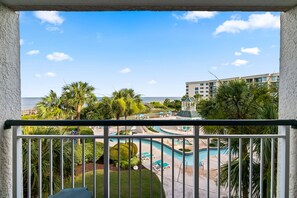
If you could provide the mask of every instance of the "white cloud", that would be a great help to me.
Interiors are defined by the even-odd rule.
[[[58,61],[56,62],[61,61],[72,61],[73,59],[73,58],[66,54],[62,52],[54,52],[54,53],[47,55],[46,58],[51,61]]]
[[[232,63],[231,64],[238,67],[244,65],[245,65],[249,62],[246,60],[238,59],[236,60]]]
[[[28,51],[27,54],[28,55],[36,55],[40,53],[40,51],[38,50],[30,50],[32,51]]]
[[[60,25],[64,22],[64,18],[63,18],[60,16],[58,11],[37,11],[34,13],[37,18],[41,20],[42,23],[48,23],[56,25]]]
[[[44,74],[48,77],[56,77],[56,73],[50,72],[48,72]]]
[[[240,52],[235,52],[234,54],[237,56],[241,56],[243,54]]]
[[[266,28],[275,29],[279,29],[280,27],[280,17],[277,15],[273,15],[269,12],[267,12],[263,14],[251,14],[248,19],[247,21],[234,18],[231,18],[231,20],[228,20],[216,28],[214,35],[216,35],[224,32],[229,33],[238,33],[245,30],[252,29],[268,29]]]
[[[257,47],[252,47],[254,48],[241,48],[241,52],[244,53],[246,53],[255,55],[259,55],[260,51],[261,50]]]
[[[230,17],[230,18],[234,20],[240,20],[241,18],[242,17],[238,14],[235,14]]]
[[[129,68],[125,68],[121,70],[120,69],[120,73],[127,74],[125,73],[130,73],[131,71],[131,69]]]
[[[152,85],[157,84],[157,81],[153,80],[149,80],[151,81],[148,81],[148,84]]]
[[[42,76],[41,75],[37,73],[38,74],[33,75],[37,78],[41,78]]]
[[[202,11],[189,11],[183,14],[184,15],[179,15],[173,14],[173,15],[176,19],[189,21],[197,23],[199,19],[212,18],[216,15],[217,15],[218,12]]]
[[[50,32],[56,31],[62,33],[64,32],[58,27],[54,26],[47,26],[46,29],[48,31],[52,31]]]
[[[20,39],[20,45],[23,45],[24,44],[24,40],[22,39]]]

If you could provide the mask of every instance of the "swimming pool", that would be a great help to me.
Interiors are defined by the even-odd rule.
[[[193,153],[185,153],[185,161],[186,165],[193,165],[194,163],[194,158]],[[199,152],[199,162],[201,162],[205,159],[207,158],[207,149],[200,149]],[[152,143],[153,147],[157,148],[159,152],[153,152],[154,156],[155,155],[161,154],[161,143],[157,142],[158,141],[153,141]],[[182,152],[176,151],[175,149],[174,154],[174,158],[177,159],[182,162],[183,158]],[[163,150],[167,155],[172,156],[172,149],[168,146],[164,144]],[[217,155],[218,153],[218,152],[217,148],[210,148],[210,156]],[[150,144],[150,141],[145,139],[142,139],[142,143],[149,144]],[[222,154],[227,154],[227,149],[221,149],[220,152]],[[137,140],[136,140],[137,142],[139,141]]]
[[[194,163],[194,158],[193,153],[185,153],[185,161],[186,165],[193,165]],[[161,143],[153,140],[152,142],[152,146],[158,150],[158,152],[156,151],[151,154],[157,155],[161,155]],[[199,163],[203,161],[203,160],[207,158],[207,149],[200,149],[199,154]],[[170,147],[165,144],[164,143],[163,152],[166,154],[170,156],[172,156],[172,151],[171,147]],[[174,150],[174,158],[177,159],[182,162],[183,158],[182,152]],[[217,148],[210,148],[209,150],[210,156],[217,155],[218,153],[218,152]],[[150,144],[150,140],[144,139],[141,140],[142,144]],[[221,149],[220,152],[222,154],[226,154],[228,153],[227,149]],[[139,139],[137,138],[133,138],[133,142],[140,144],[139,143]],[[112,139],[111,137],[110,141],[115,142],[117,142],[117,139]],[[119,141],[123,142],[126,140],[122,139]],[[167,162],[170,163],[172,162]]]
[[[172,135],[177,135],[175,133],[171,133],[163,130],[159,127],[161,126],[153,126],[153,130],[154,129],[160,133]],[[182,145],[183,141],[178,139],[174,139],[176,145],[177,144]],[[185,140],[185,145],[193,145],[187,140]]]

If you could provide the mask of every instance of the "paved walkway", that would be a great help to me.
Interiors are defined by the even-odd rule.
[[[180,160],[174,159],[174,167],[172,167],[172,160],[171,155],[169,155],[164,152],[163,157],[164,157],[164,161],[171,165],[171,167],[164,170],[163,175],[163,185],[166,197],[172,197],[172,169],[174,169],[174,197],[183,197],[183,173],[182,164]],[[211,169],[210,184],[210,197],[217,197],[217,192],[218,188],[214,179],[216,177],[215,170],[217,170],[217,157],[210,157],[210,164]],[[185,197],[193,197],[193,182],[194,178],[193,173],[193,166],[187,166],[185,173]],[[206,166],[200,168],[199,185],[199,193],[202,198],[206,196],[207,183],[207,179],[205,174]],[[153,162],[161,159],[161,154],[160,150],[153,147]],[[150,146],[146,144],[142,144],[142,152],[150,152]],[[143,164],[146,168],[150,170],[150,166],[151,160],[143,160]],[[226,190],[221,186],[221,197],[227,196]],[[159,178],[161,181],[161,172],[153,170]],[[221,157],[222,162],[228,158]],[[206,164],[206,162],[203,163]]]

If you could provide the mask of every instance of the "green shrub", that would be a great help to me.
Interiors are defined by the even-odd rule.
[[[130,147],[131,157],[136,156],[137,152],[138,152],[138,148],[136,144],[131,142],[130,143]],[[122,145],[127,148],[129,151],[129,143],[125,143],[125,144]]]
[[[191,152],[193,150],[189,149],[184,149],[185,152]],[[181,148],[178,150],[183,151],[183,149]]]
[[[86,143],[85,148],[86,148],[85,155],[86,161],[91,162],[93,162],[94,157],[93,154],[93,143]],[[96,161],[103,155],[104,151],[104,144],[100,142],[96,142]]]
[[[212,140],[211,138],[211,141],[209,145],[211,147],[217,147],[218,143],[218,139],[217,138],[213,138]],[[225,141],[221,140],[220,142],[220,146],[222,147],[226,145]]]
[[[131,161],[130,164],[131,162],[131,167],[138,165],[139,165],[140,161],[138,157],[133,157],[132,159],[131,157]]]
[[[38,118],[37,114],[32,114],[34,115],[22,115],[22,120],[33,120],[38,119]]]
[[[80,145],[75,145],[75,153],[74,154],[75,164],[78,165],[82,164],[82,146]]]
[[[216,147],[217,145],[217,143],[210,142],[209,145],[211,147]]]
[[[120,160],[128,160],[129,158],[129,143],[120,143]],[[110,150],[110,159],[114,161],[118,161],[118,144],[115,144]],[[134,143],[130,143],[130,149],[131,157],[136,156],[137,152],[138,152],[138,148],[136,144]]]
[[[121,160],[120,163],[120,167],[124,169],[128,169],[129,168],[129,164],[128,161],[124,160]]]
[[[140,161],[139,158],[135,157],[133,157],[132,159],[131,157],[130,163],[130,167],[133,167],[139,165]],[[127,160],[121,160],[120,163],[119,162],[121,168],[124,169],[128,169],[129,167],[129,161]],[[116,164],[117,168],[118,166],[118,161]]]
[[[49,175],[50,161],[49,163],[50,155],[50,139],[41,139],[42,147],[42,191],[44,196],[48,197],[49,187],[50,185]],[[32,182],[31,186],[31,193],[32,197],[38,197],[38,182],[33,182],[34,181],[38,181],[38,161],[39,143],[38,139],[33,138],[31,141],[31,175]],[[53,173],[53,179],[54,191],[58,191],[61,185],[60,178],[60,174],[61,144],[60,139],[53,139],[52,141]],[[22,142],[23,162],[23,188],[24,194],[26,194],[28,187],[28,140],[23,138]],[[58,135],[60,132],[57,127],[24,127],[23,130],[24,134],[32,134],[54,135],[52,134]],[[64,161],[64,176],[65,180],[71,176],[71,151],[67,145],[68,143],[65,142],[63,151]]]
[[[119,133],[119,135],[129,135],[130,134],[130,130],[120,130]],[[118,134],[117,133],[117,135],[118,135]]]
[[[153,132],[158,133],[158,131],[157,131],[151,126],[147,126],[148,129]]]
[[[166,109],[166,105],[165,107],[162,103],[158,102],[150,102],[150,103],[153,107],[154,108]]]
[[[85,144],[85,162],[93,162],[94,157],[93,154],[93,142],[90,142]],[[82,144],[78,145],[77,143],[75,146],[75,164],[80,165],[78,164],[82,164]],[[103,154],[103,143],[99,142],[96,142],[96,162]]]
[[[126,160],[124,161],[128,160],[129,152],[127,147],[123,146],[125,144],[121,143],[120,144],[120,160]],[[115,146],[110,149],[110,159],[114,161],[118,161],[118,144],[115,145]]]
[[[81,127],[80,130],[80,135],[94,135],[94,133],[92,129],[88,127]],[[93,142],[93,139],[89,138],[90,139],[85,139],[86,144],[88,142]],[[82,143],[82,138],[81,141]]]

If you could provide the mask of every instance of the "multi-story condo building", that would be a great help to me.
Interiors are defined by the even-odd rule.
[[[194,95],[198,94],[202,96],[202,98],[207,98],[211,97],[216,93],[216,89],[220,86],[221,83],[225,83],[234,80],[238,79],[242,79],[246,81],[248,83],[263,83],[274,84],[278,87],[279,79],[279,73],[274,73],[270,74],[263,74],[248,76],[241,77],[237,77],[222,79],[208,80],[204,81],[200,81],[186,82],[186,93],[189,97],[193,97]]]

